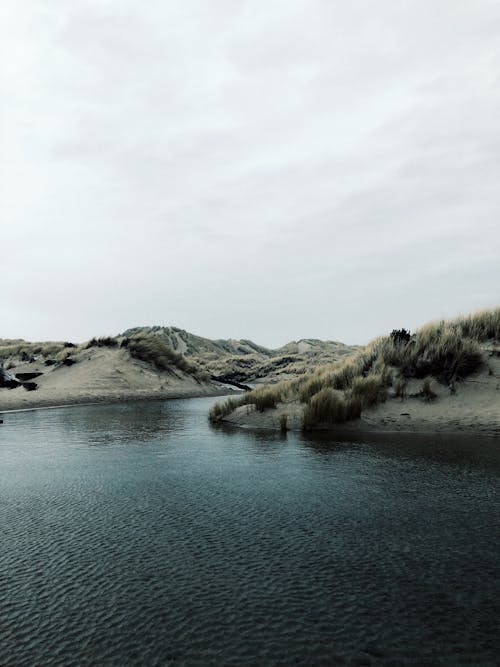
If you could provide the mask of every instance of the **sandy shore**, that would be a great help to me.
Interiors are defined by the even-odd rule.
[[[410,381],[408,388],[408,398],[402,401],[398,398],[389,398],[386,402],[365,410],[359,420],[339,425],[323,425],[316,430],[329,430],[338,434],[347,433],[462,433],[500,438],[500,359],[491,357],[485,370],[456,385],[456,393],[452,394],[448,388],[435,382],[431,385],[437,396],[434,400],[428,401],[417,395],[421,386],[421,381]],[[255,411],[254,406],[241,406],[225,418],[223,422],[247,428],[279,430],[282,415],[287,415],[287,425],[289,430],[298,431],[302,429],[303,406],[298,401],[289,401],[262,413]]]
[[[19,396],[14,400],[6,400],[1,394],[0,413],[5,413],[23,410],[28,410],[108,403],[117,403],[141,400],[160,400],[188,398],[224,396],[232,392],[227,388],[214,388],[210,386],[196,390],[189,388],[183,389],[179,388],[171,391],[161,391],[152,393],[144,391],[120,392],[115,392],[63,393],[50,396],[36,397],[32,395],[24,396]]]
[[[39,385],[35,391],[28,391],[22,387],[12,389],[0,388],[0,412],[19,410],[100,403],[104,402],[109,403],[138,400],[158,400],[207,396],[220,396],[230,394],[231,390],[222,385],[211,382],[199,382],[195,378],[176,369],[169,372],[155,370],[147,363],[131,358],[125,350],[100,348],[94,348],[80,352],[75,357],[76,363],[71,366],[48,367],[35,363],[14,368],[11,372],[43,373],[33,380]]]

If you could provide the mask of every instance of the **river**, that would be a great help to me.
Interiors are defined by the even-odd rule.
[[[332,433],[308,437],[212,427],[205,418],[213,398],[62,408],[5,414],[0,434],[0,665],[163,665],[331,665],[497,665],[500,653],[500,442],[488,439],[389,436],[338,441]]]

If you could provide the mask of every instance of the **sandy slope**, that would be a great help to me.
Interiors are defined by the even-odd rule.
[[[481,372],[471,376],[465,381],[456,385],[456,394],[451,394],[448,388],[434,381],[432,388],[439,396],[432,401],[427,401],[420,397],[410,396],[403,401],[399,398],[390,398],[384,403],[363,411],[362,418],[343,425],[324,425],[324,428],[340,433],[353,431],[372,432],[462,432],[500,437],[500,358],[496,356],[489,356],[487,365]],[[260,413],[255,411],[252,406],[242,406],[226,417],[224,421],[236,425],[253,428],[279,429],[281,415],[286,413],[289,430],[301,430],[303,405],[293,402],[279,404],[277,408]],[[418,394],[423,381],[411,381],[408,387],[408,395]]]
[[[42,363],[30,363],[11,369],[11,372],[43,372],[43,375],[33,380],[39,385],[35,391],[27,391],[22,387],[12,389],[0,388],[0,410],[4,411],[16,409],[106,401],[106,402],[147,398],[170,398],[228,394],[228,390],[214,383],[199,383],[192,377],[175,368],[170,372],[158,372],[147,363],[131,358],[127,350],[112,348],[91,348],[77,353],[74,357],[77,363],[72,366],[47,367]]]

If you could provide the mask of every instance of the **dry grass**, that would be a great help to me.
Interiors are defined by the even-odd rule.
[[[85,349],[89,349],[93,347],[117,347],[119,343],[117,338],[108,336],[107,337],[93,338],[84,345]]]
[[[346,397],[342,391],[324,387],[316,394],[311,399],[304,408],[303,419],[303,426],[304,430],[308,430],[316,426],[324,424],[339,424],[359,417],[361,413],[361,402],[356,396]]]
[[[278,384],[270,386],[259,387],[249,392],[246,392],[236,397],[232,397],[222,402],[216,403],[211,409],[209,413],[209,417],[212,422],[216,422],[220,421],[238,407],[245,405],[253,405],[256,411],[262,412],[276,407],[278,403],[286,399],[287,393],[288,383],[283,382]]]
[[[238,406],[243,404],[236,398],[229,398],[224,401],[220,401],[214,404],[211,408],[209,412],[209,418],[211,422],[215,423],[221,421],[224,417],[228,415],[235,410]]]
[[[431,378],[453,388],[456,383],[481,368],[484,362],[479,343],[500,339],[500,307],[453,320],[430,323],[412,334],[403,329],[395,330],[388,336],[376,339],[355,354],[340,362],[321,367],[298,378],[272,387],[258,389],[215,406],[211,411],[217,422],[241,404],[253,404],[261,411],[274,406],[286,398],[304,403],[304,429],[326,423],[339,423],[359,417],[362,410],[387,399],[387,388],[395,385],[395,396],[405,399],[407,380],[411,378],[425,379],[422,388],[422,396],[430,401],[436,396],[431,387]]]
[[[429,377],[424,379],[420,393],[421,396],[427,401],[431,401],[438,397],[432,388],[432,381]]]
[[[360,403],[362,408],[370,407],[386,399],[387,394],[383,376],[378,374],[370,374],[366,377],[360,376],[353,378],[351,386],[351,393],[353,398],[357,399]]]
[[[74,345],[66,342],[33,342],[4,340],[0,342],[0,360],[3,360],[15,358],[21,360],[27,360],[25,359],[40,356],[47,358],[55,357],[59,353],[65,349],[70,349]]]
[[[139,333],[123,340],[122,347],[126,347],[129,351],[131,356],[135,358],[146,362],[152,365],[158,370],[171,371],[174,369],[178,369],[185,373],[192,375],[199,381],[205,379],[199,372],[198,368],[189,362],[180,354],[175,351],[161,338],[153,334],[143,333]]]

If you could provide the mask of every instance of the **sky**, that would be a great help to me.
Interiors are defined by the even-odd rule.
[[[2,0],[0,11],[0,189],[1,302],[0,337],[81,342],[93,336],[116,334],[136,325],[173,325],[210,338],[248,338],[272,348],[305,337],[364,343],[397,327],[415,328],[429,321],[500,304],[500,3],[496,0],[352,0],[133,0]]]

